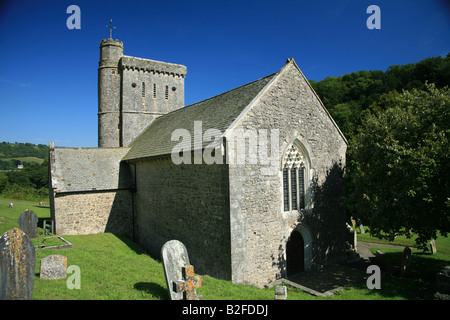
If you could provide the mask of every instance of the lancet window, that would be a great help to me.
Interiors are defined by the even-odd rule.
[[[284,211],[298,210],[305,208],[305,178],[306,160],[302,152],[294,143],[288,150],[285,155],[283,163],[283,199]]]

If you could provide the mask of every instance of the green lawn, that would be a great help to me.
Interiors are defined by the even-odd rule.
[[[411,248],[415,248],[415,238],[408,239],[404,235],[396,237],[392,242],[386,241],[388,240],[379,239],[370,235],[370,232],[368,232],[361,234],[359,228],[355,228],[358,234],[358,241],[363,242],[377,243],[384,244],[402,246],[408,246]],[[435,240],[437,251],[438,256],[442,255],[450,257],[450,237],[444,237],[440,236]],[[366,230],[369,231],[369,228],[365,227]]]
[[[151,257],[138,245],[126,238],[110,233],[80,236],[62,236],[73,245],[71,249],[52,249],[36,250],[36,269],[33,299],[38,300],[146,300],[164,300],[168,298],[163,269],[161,262]],[[432,298],[434,274],[443,266],[449,263],[449,255],[444,253],[448,248],[433,256],[414,252],[413,257],[413,270],[409,278],[401,278],[382,275],[382,290],[368,290],[365,283],[338,292],[331,297],[326,298],[313,296],[296,288],[288,287],[288,300],[355,300],[367,299],[371,300],[396,299]],[[233,284],[229,281],[217,279],[204,275],[204,286],[196,291],[206,300],[274,300],[274,288],[259,289],[253,286]],[[80,268],[81,276],[81,289],[69,289],[66,284],[71,274],[62,280],[40,280],[39,275],[39,260],[51,254],[60,254],[68,257],[68,266],[75,265]],[[20,214],[26,209],[32,210],[38,215],[41,227],[42,219],[50,219],[50,212],[48,207],[35,205],[15,203],[12,209],[8,209],[8,203],[0,202],[0,232],[2,233],[13,227],[17,227],[17,220]],[[395,261],[399,259],[402,250],[387,250],[381,249]],[[37,245],[43,239],[35,239]]]

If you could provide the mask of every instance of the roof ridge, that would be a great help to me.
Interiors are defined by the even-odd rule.
[[[231,92],[244,87],[248,86],[257,82],[273,76],[279,72],[279,71],[273,73],[259,79],[253,81],[234,88],[211,97],[194,103],[178,109],[169,112],[156,118],[152,123],[157,119],[160,119],[177,112],[181,111],[199,104],[224,95]]]
[[[200,103],[213,99],[231,92],[238,89],[248,86],[262,80],[266,79],[266,78],[274,76],[278,71],[276,72],[261,78],[248,83],[242,85],[229,90],[214,96],[194,103],[185,107],[185,108],[188,107],[193,106]]]

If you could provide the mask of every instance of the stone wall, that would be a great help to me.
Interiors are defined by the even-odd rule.
[[[120,131],[121,87],[121,77],[118,64],[120,59],[123,55],[123,42],[116,40],[106,39],[101,41],[100,46],[100,58],[98,72],[98,143],[99,147],[120,147]]]
[[[345,212],[340,203],[344,189],[341,166],[345,164],[346,142],[302,74],[294,63],[288,63],[268,86],[265,92],[238,122],[234,130],[279,129],[279,151],[281,156],[294,140],[300,142],[309,153],[311,169],[309,173],[310,181],[315,186],[307,191],[313,201],[304,210],[284,212],[282,188],[282,159],[275,166],[249,165],[229,165],[231,221],[232,278],[234,282],[245,282],[262,285],[286,275],[286,243],[293,230],[300,226],[311,234],[312,255],[310,263],[313,268],[332,260],[342,252],[344,243],[343,239],[345,228]],[[330,172],[333,177],[333,188],[324,188],[330,184]]]
[[[163,244],[167,241],[175,239],[183,242],[188,250],[190,261],[195,267],[195,271],[201,274],[207,274],[219,278],[230,279],[231,275],[230,261],[231,257],[230,247],[228,170],[226,165],[184,164],[177,165],[173,164],[171,158],[167,156],[164,160],[142,161],[136,163],[137,191],[135,195],[136,211],[135,230],[136,240],[154,256],[158,257]]]
[[[55,218],[56,224],[56,233],[60,235],[68,234],[72,235],[91,234],[110,232],[126,235],[132,238],[132,196],[130,191],[126,190],[118,190],[120,191],[98,192],[89,192],[57,194],[54,199]]]
[[[132,177],[128,165],[121,163],[121,159],[128,152],[128,148],[64,148],[56,147],[51,143],[49,149],[49,166],[50,170],[49,187],[51,216],[54,221],[57,234],[87,234],[103,232],[115,232],[132,236],[132,196],[131,192],[133,184]]]
[[[127,146],[157,117],[180,108],[184,107],[184,80],[187,70],[186,66],[133,57],[124,56],[120,62],[122,80],[121,95],[122,93],[121,101],[122,105],[121,112],[122,141],[123,146]]]

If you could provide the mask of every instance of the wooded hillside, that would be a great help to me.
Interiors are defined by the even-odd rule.
[[[17,169],[18,164],[20,164],[24,167],[28,167],[34,164],[41,164],[44,160],[48,158],[48,146],[41,144],[36,145],[29,143],[21,143],[17,142],[13,143],[9,143],[4,141],[0,145],[0,170],[12,170]]]
[[[425,59],[417,63],[412,63],[404,65],[394,65],[388,68],[385,72],[381,71],[361,71],[352,73],[337,77],[329,77],[319,82],[315,81],[309,81],[344,134],[349,140],[356,133],[356,128],[360,123],[361,116],[363,111],[371,108],[372,104],[378,101],[382,95],[392,91],[402,92],[402,90],[420,89],[424,89],[426,82],[435,84],[437,88],[441,88],[445,86],[450,86],[450,52],[445,58],[441,57],[434,57]]]

